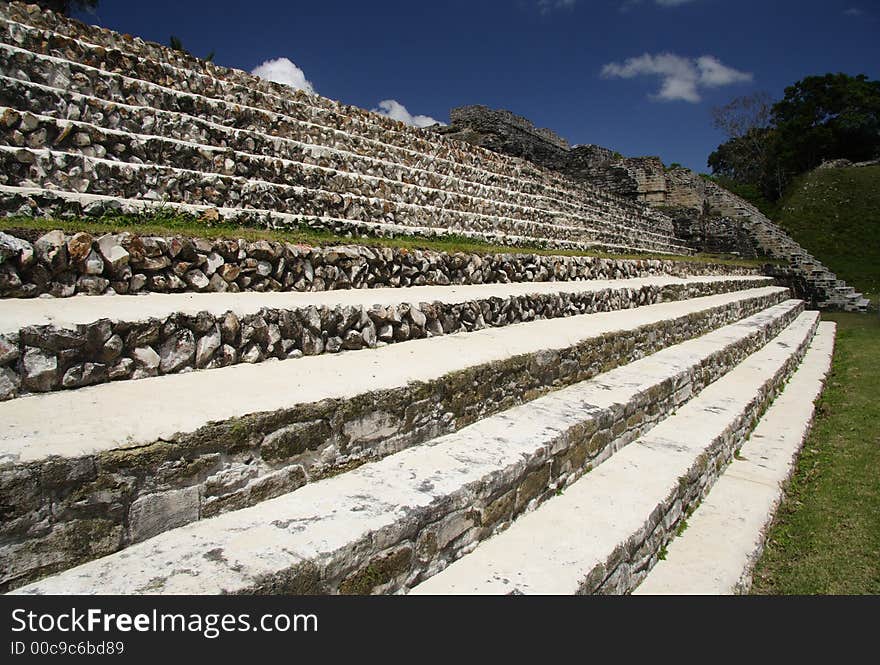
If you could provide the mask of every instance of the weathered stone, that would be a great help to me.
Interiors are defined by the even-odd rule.
[[[18,291],[22,286],[22,282],[18,272],[14,266],[9,263],[2,263],[0,266],[0,291],[5,293]]]
[[[62,380],[62,385],[66,388],[74,388],[106,382],[108,377],[106,365],[98,363],[87,362],[87,363],[75,365],[67,370]]]
[[[57,387],[58,379],[58,364],[55,356],[37,348],[29,347],[25,349],[22,364],[23,385],[32,391],[43,392],[52,390]]]
[[[57,230],[46,233],[34,243],[34,249],[38,260],[54,273],[58,273],[66,269],[68,264],[67,249],[67,245],[63,231]]]
[[[377,340],[376,328],[372,321],[368,321],[367,323],[361,331],[361,335],[364,345],[370,348],[375,348]]]
[[[329,424],[324,420],[308,421],[287,426],[269,434],[264,437],[260,447],[260,451],[263,459],[271,461],[275,460],[279,461],[286,460],[303,453],[307,450],[317,450],[327,443],[330,432]]]
[[[418,328],[422,329],[426,326],[427,319],[423,312],[419,309],[415,307],[412,307],[409,312],[410,318],[413,324]]]
[[[77,293],[84,293],[88,295],[99,295],[104,293],[109,286],[110,282],[106,278],[90,275],[85,275],[77,278],[76,289]]]
[[[221,267],[225,264],[225,259],[213,250],[208,256],[205,266],[204,271],[207,276],[212,276]]]
[[[389,342],[393,340],[394,336],[394,331],[393,327],[389,324],[384,324],[379,328],[377,336],[380,341],[385,342]]]
[[[187,488],[147,495],[139,498],[133,502],[129,511],[129,535],[131,542],[139,542],[167,530],[184,525],[198,519],[199,515],[199,487],[189,487]]]
[[[106,234],[98,239],[97,244],[98,250],[106,263],[108,269],[111,273],[115,274],[128,265],[130,258],[129,252],[121,245],[117,236],[112,234]]]
[[[185,329],[179,331],[164,341],[159,350],[160,361],[159,370],[164,374],[173,373],[193,364],[196,348],[195,340],[192,331]]]
[[[191,240],[187,238],[175,237],[168,240],[168,253],[170,257],[182,261],[193,261],[196,257],[196,253],[195,248]]]
[[[240,321],[236,314],[232,312],[227,312],[220,325],[220,329],[222,341],[226,344],[235,345],[237,341],[240,330]]]
[[[27,241],[5,233],[0,232],[0,264],[14,261],[19,269],[24,270],[31,266],[36,261],[34,247]]]
[[[336,353],[341,350],[343,345],[343,341],[340,337],[336,336],[332,336],[327,339],[325,347],[326,352],[331,353]]]
[[[345,336],[342,342],[342,347],[347,350],[354,350],[362,348],[364,345],[364,340],[360,332],[356,330],[350,330],[345,333]]]
[[[108,369],[108,380],[112,381],[126,379],[130,377],[135,368],[135,361],[130,358],[120,358]]]
[[[92,250],[93,237],[89,233],[80,232],[71,237],[67,242],[67,249],[70,261],[77,264],[85,262]]]
[[[148,376],[155,376],[158,372],[161,360],[159,355],[152,347],[146,346],[135,348],[132,354],[133,358],[136,364],[135,374],[137,378]]]
[[[147,277],[140,273],[132,275],[130,282],[130,290],[132,293],[136,293],[142,290],[147,284]]]
[[[7,365],[18,359],[19,355],[19,351],[17,345],[8,339],[6,336],[0,335],[0,365]]]
[[[214,353],[221,345],[221,334],[219,328],[215,325],[212,331],[200,338],[197,345],[196,354],[196,366],[202,368],[206,366],[212,358]]]
[[[267,346],[268,342],[269,332],[268,325],[262,316],[255,316],[249,319],[246,319],[241,329],[241,344],[243,345],[249,342],[253,342],[260,346]]]
[[[197,268],[186,273],[184,279],[189,286],[198,291],[202,291],[208,288],[210,282],[203,272]]]
[[[217,273],[227,282],[233,282],[238,278],[241,272],[241,266],[234,264],[227,263],[222,265],[217,269]]]
[[[110,363],[116,360],[120,355],[124,347],[124,343],[122,339],[118,334],[114,334],[105,342],[101,350],[99,358],[102,363]]]
[[[87,275],[101,275],[104,270],[104,261],[98,253],[93,250],[89,252],[89,253],[84,263],[84,270]]]
[[[5,400],[13,398],[17,396],[21,383],[19,375],[11,369],[7,367],[0,367],[0,400]]]
[[[221,293],[227,292],[229,289],[229,284],[216,272],[210,277],[208,290],[212,292]]]
[[[265,358],[263,351],[259,345],[251,342],[245,349],[241,356],[241,362],[246,363],[251,363],[251,364],[260,362]]]

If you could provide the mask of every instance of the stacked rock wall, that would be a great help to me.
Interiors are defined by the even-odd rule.
[[[192,213],[215,208],[220,217],[244,224],[278,227],[307,226],[343,233],[429,236],[454,233],[505,244],[670,253],[688,253],[673,237],[671,219],[610,194],[577,184],[553,172],[398,123],[378,115],[197,60],[161,46],[71,21],[14,2],[0,11],[0,53],[3,57],[0,135],[0,212],[25,215],[89,214],[95,209],[151,210],[160,205]],[[536,132],[543,141],[553,140],[547,132]]]
[[[677,239],[700,252],[736,254],[747,257],[765,256],[790,263],[791,277],[787,280],[800,296],[819,307],[864,312],[869,302],[833,274],[756,208],[736,195],[684,168],[666,169],[658,157],[627,158],[600,146],[588,145],[571,148],[521,128],[531,123],[524,119],[510,120],[510,114],[487,110],[482,107],[468,107],[453,114],[451,127],[438,129],[444,134],[495,150],[525,157],[580,182],[588,183],[627,198],[661,208],[674,220],[674,233]]]

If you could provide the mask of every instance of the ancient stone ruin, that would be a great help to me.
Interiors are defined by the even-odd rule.
[[[792,278],[805,288],[801,295],[809,299],[815,307],[865,312],[870,302],[825,267],[750,203],[685,168],[666,169],[658,157],[628,158],[596,145],[571,146],[549,130],[538,130],[528,120],[504,111],[495,111],[478,105],[454,109],[451,113],[451,126],[435,128],[437,132],[498,152],[526,159],[546,168],[566,175],[575,180],[663,210],[674,218],[675,234],[680,241],[697,250],[713,253],[732,253],[744,256],[765,256],[783,261],[789,266]]]
[[[762,526],[773,512],[829,366],[835,328],[754,263],[706,261],[676,235],[676,219],[642,202],[530,162],[537,152],[514,157],[255,78],[148,42],[11,2],[0,5],[0,211],[5,215],[0,245],[0,591],[19,593],[624,593],[657,590],[728,593],[747,588],[759,532],[694,523],[716,485],[748,495],[743,523]],[[210,227],[234,222],[243,233],[192,235],[138,233],[138,219],[171,211]],[[497,243],[508,251],[448,252],[382,246],[375,237],[439,238],[450,234]],[[347,241],[319,247],[246,237],[244,230],[304,227],[335,232]],[[504,121],[540,146],[569,150],[559,138],[509,117]],[[728,544],[728,557],[683,564],[701,539]],[[87,222],[126,214],[132,222],[99,234]],[[681,539],[675,536],[688,515],[692,525]],[[33,217],[53,220],[34,230]]]

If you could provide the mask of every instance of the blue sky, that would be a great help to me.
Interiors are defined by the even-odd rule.
[[[574,144],[596,143],[629,155],[660,155],[666,163],[676,162],[706,172],[706,157],[724,138],[710,126],[710,109],[737,96],[761,90],[779,98],[786,86],[807,75],[841,71],[880,79],[880,0],[449,0],[440,3],[348,1],[224,0],[153,0],[147,4],[126,0],[101,0],[96,13],[78,18],[165,44],[172,33],[196,56],[215,51],[217,63],[250,71],[269,61],[285,60],[263,69],[336,100],[374,110],[390,99],[382,108],[400,118],[421,115],[447,122],[450,107],[478,103],[513,111],[554,130]]]

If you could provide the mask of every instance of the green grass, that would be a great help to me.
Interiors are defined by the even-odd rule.
[[[766,549],[755,571],[752,594],[880,594],[880,426],[880,318],[875,314],[834,314],[823,317],[838,322],[837,344],[831,373],[819,403],[812,432],[806,441],[785,499],[769,533]]]
[[[857,290],[872,294],[880,293],[880,166],[869,167],[816,170],[801,177],[791,186],[781,204],[777,221],[806,249]]]
[[[157,214],[149,216],[115,216],[96,219],[77,218],[69,219],[10,217],[2,220],[0,230],[42,232],[59,229],[69,232],[85,231],[94,235],[106,233],[128,231],[144,235],[180,235],[207,238],[241,238],[252,241],[262,239],[314,246],[357,244],[375,247],[422,249],[453,253],[458,252],[486,254],[493,253],[515,253],[636,259],[664,259],[685,262],[718,264],[735,266],[760,267],[765,261],[742,259],[723,255],[703,254],[688,256],[661,254],[617,254],[595,251],[581,251],[541,248],[536,246],[524,247],[503,246],[454,235],[437,238],[397,238],[349,237],[304,228],[274,230],[220,223],[208,223],[191,216]]]

